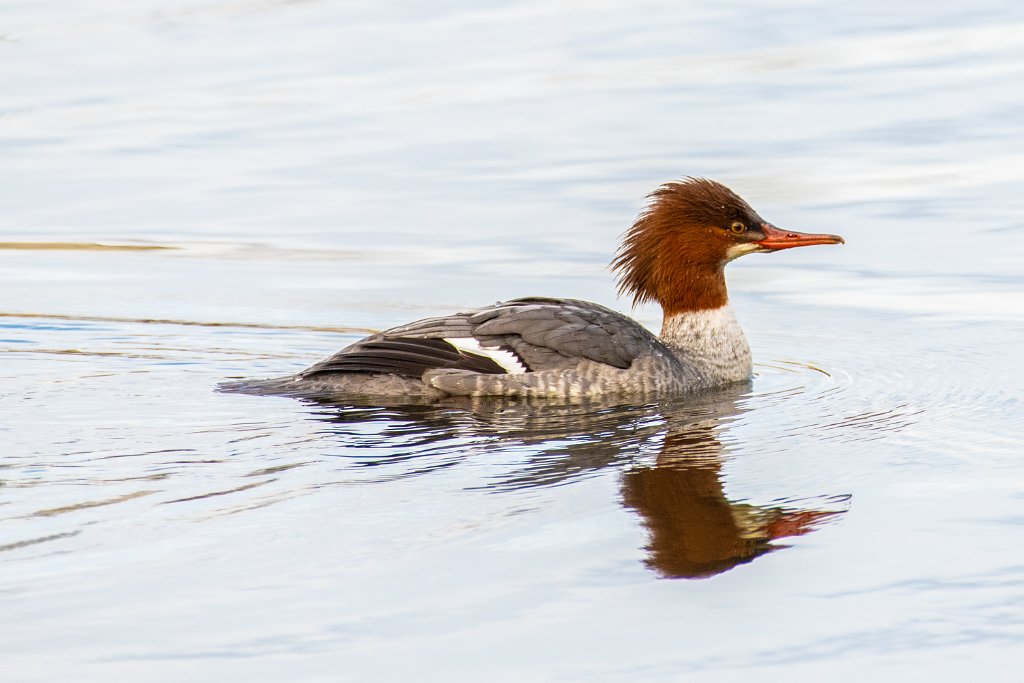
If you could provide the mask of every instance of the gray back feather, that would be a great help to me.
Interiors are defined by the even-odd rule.
[[[598,304],[576,300],[533,297],[516,299],[446,317],[432,318],[393,328],[382,333],[383,337],[454,338],[476,338],[482,346],[506,348],[519,356],[532,372],[573,365],[585,359],[622,369],[627,368],[641,355],[663,348],[653,334],[628,317]]]

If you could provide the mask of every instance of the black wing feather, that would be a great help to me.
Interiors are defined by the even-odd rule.
[[[376,336],[362,340],[304,371],[300,375],[305,378],[314,375],[335,372],[359,372],[393,374],[419,379],[427,370],[443,368],[448,369],[459,369],[488,374],[505,374],[506,370],[490,358],[460,351],[442,339],[394,338]]]

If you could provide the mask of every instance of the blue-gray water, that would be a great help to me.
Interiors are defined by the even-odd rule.
[[[453,681],[1014,680],[1024,645],[1024,362],[1024,10],[1019,3],[635,2],[335,2],[92,0],[5,3],[0,9],[0,655],[4,681]],[[780,227],[844,234],[848,244],[743,258],[729,267],[730,295],[756,355],[752,386],[696,400],[645,405],[343,407],[214,392],[225,378],[278,376],[305,367],[371,329],[521,295],[579,296],[625,310],[605,266],[620,235],[657,183],[690,173],[723,180]],[[656,329],[657,309],[635,311]]]

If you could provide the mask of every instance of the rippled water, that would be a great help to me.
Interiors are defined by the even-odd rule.
[[[132,2],[12,2],[0,8],[0,494],[0,643],[5,681],[208,680],[668,681],[689,680],[1013,680],[1024,642],[1024,558],[1022,554],[1024,263],[1024,13],[1016,3],[532,3]],[[745,258],[729,266],[731,299],[753,345],[757,374],[747,387],[656,404],[457,402],[434,405],[343,405],[215,392],[224,379],[282,375],[304,367],[373,329],[519,295],[583,297],[621,309],[605,264],[648,190],[684,173],[722,179],[780,227],[844,234],[848,245]],[[656,329],[657,310],[635,312]]]

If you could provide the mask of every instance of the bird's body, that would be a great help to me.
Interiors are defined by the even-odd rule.
[[[614,395],[644,396],[678,394],[746,380],[753,366],[748,343],[729,305],[723,270],[727,262],[745,253],[843,241],[837,236],[783,232],[763,220],[743,200],[719,183],[693,178],[662,186],[651,195],[651,202],[626,234],[613,266],[620,274],[620,290],[633,295],[635,302],[655,301],[663,307],[664,317],[660,337],[633,320],[601,305],[578,300],[530,297],[396,327],[360,340],[289,379],[292,389],[337,395],[426,397],[461,396],[512,396],[571,398]]]
[[[619,394],[650,395],[680,393],[745,379],[751,372],[751,357],[745,338],[730,309],[680,314],[668,328],[670,335],[660,339],[629,317],[597,304],[570,299],[522,298],[448,316],[419,321],[365,338],[297,375],[294,381],[313,384],[326,391],[371,395],[407,394],[431,397],[444,395],[560,397],[565,398]]]

